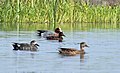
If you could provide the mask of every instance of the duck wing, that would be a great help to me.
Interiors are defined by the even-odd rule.
[[[54,32],[50,31],[46,32],[44,32],[43,37],[45,38],[51,36],[55,35],[54,34]]]
[[[19,50],[30,50],[31,48],[30,44],[26,43],[20,43],[18,44],[19,46]]]
[[[46,30],[37,30],[38,33],[37,33],[40,37],[42,33],[47,32],[49,31]]]
[[[66,56],[74,56],[78,53],[76,53],[77,50],[73,48],[60,48],[59,53]]]
[[[72,48],[60,48],[60,50],[65,51],[78,51],[76,49]]]

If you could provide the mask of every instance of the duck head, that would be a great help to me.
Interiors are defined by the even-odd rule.
[[[59,37],[65,36],[63,32],[59,32]]]
[[[61,28],[59,27],[55,29],[55,32],[58,33],[62,32]]]
[[[39,46],[35,40],[32,40],[30,43],[30,45],[34,45]]]
[[[87,42],[81,42],[80,45],[80,49],[83,50],[84,50],[85,47],[90,47],[85,43]]]

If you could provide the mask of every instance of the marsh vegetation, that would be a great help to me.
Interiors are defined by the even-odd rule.
[[[78,22],[82,23],[86,22],[99,23],[115,23],[120,22],[120,7],[119,5],[115,6],[93,5],[89,5],[91,4],[87,3],[83,0],[50,0],[1,0],[0,3],[0,22],[22,22],[20,23],[27,22],[35,22],[33,23],[37,22],[41,23],[54,24],[54,27],[56,24],[63,23],[73,23]]]

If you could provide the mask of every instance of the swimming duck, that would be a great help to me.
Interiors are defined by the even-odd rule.
[[[37,30],[39,36],[42,36],[42,32],[43,33],[43,37],[46,38],[48,36],[59,36],[59,32],[62,32],[61,28],[59,27],[55,29],[54,32],[47,30]]]
[[[84,48],[86,47],[90,47],[84,42],[81,42],[80,45],[80,50],[79,50],[72,48],[60,48],[59,53],[66,56],[74,56],[78,54],[85,54]]]
[[[33,40],[29,43],[31,44],[25,43],[14,43],[11,45],[15,48],[12,50],[18,50],[31,51],[37,51],[38,49],[37,45],[38,46],[39,46],[35,40]]]
[[[62,33],[64,32],[59,32],[59,35],[57,36],[52,35],[54,36],[47,36],[46,39],[49,40],[59,40],[57,41],[62,42],[63,38],[62,36],[66,36]]]

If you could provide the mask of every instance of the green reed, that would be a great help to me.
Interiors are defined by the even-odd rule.
[[[96,5],[98,6],[86,4],[85,2],[81,2],[76,0],[2,0],[0,3],[0,22],[35,22],[53,24],[53,27],[56,27],[56,24],[59,23],[65,23],[70,22],[68,23],[75,22],[80,22],[84,23],[84,22],[101,23],[115,23],[120,22],[120,6],[104,6]]]

